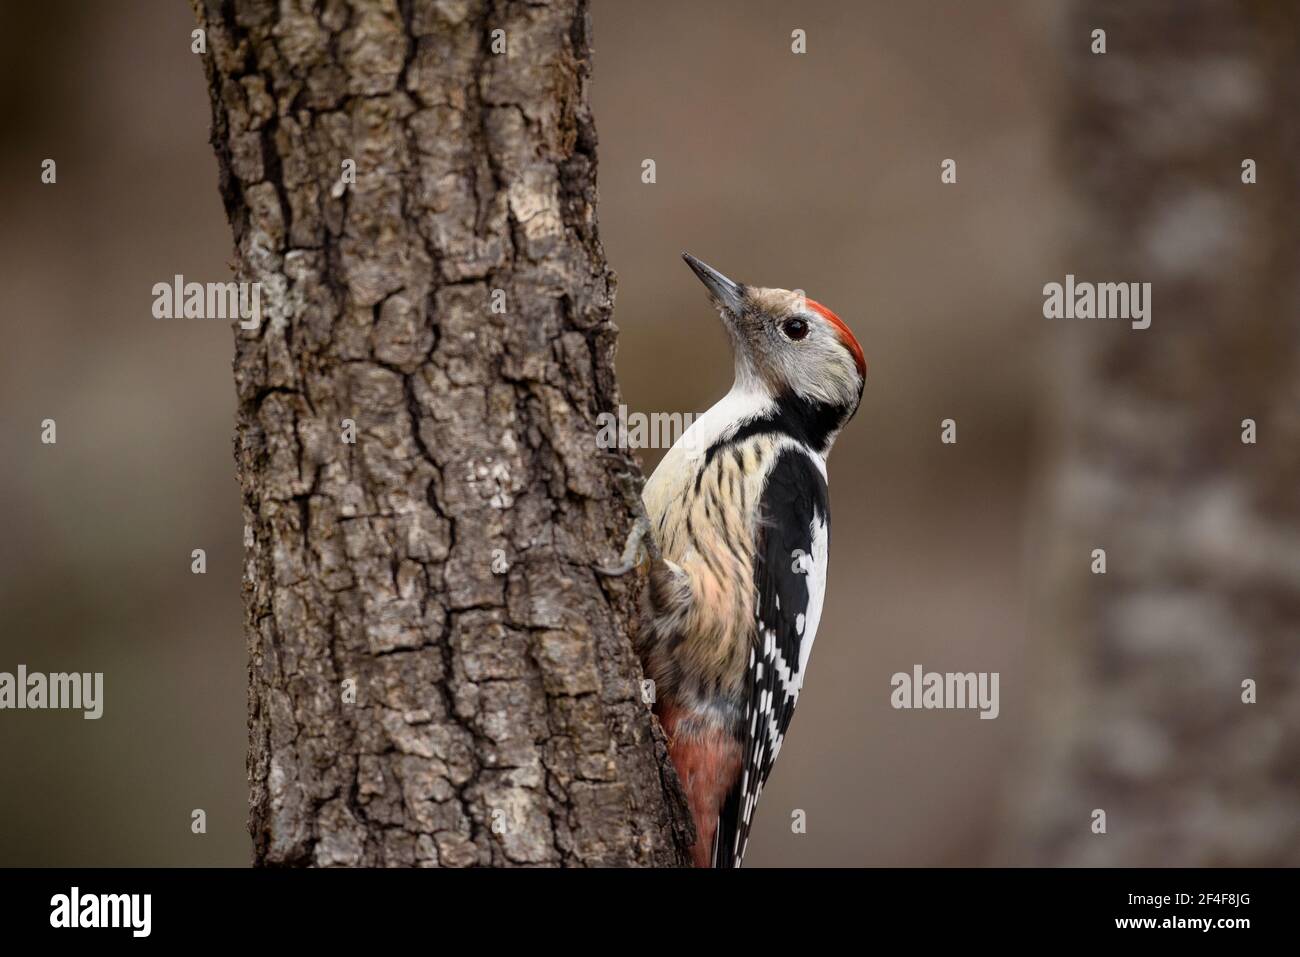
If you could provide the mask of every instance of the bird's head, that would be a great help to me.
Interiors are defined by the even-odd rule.
[[[735,282],[693,256],[683,252],[683,258],[707,288],[733,343],[737,385],[759,391],[777,402],[793,402],[818,407],[826,417],[839,417],[837,428],[847,422],[860,404],[867,369],[862,348],[845,323],[822,304],[793,291],[750,286]]]

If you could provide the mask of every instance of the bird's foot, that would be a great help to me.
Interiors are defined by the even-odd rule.
[[[638,472],[624,471],[619,476],[620,489],[629,510],[636,519],[628,535],[623,553],[618,564],[613,566],[596,566],[596,572],[611,578],[624,575],[640,565],[644,555],[648,555],[653,563],[661,560],[660,549],[651,530],[651,524],[641,497],[641,479]]]
[[[616,577],[626,574],[638,566],[642,560],[644,549],[644,540],[649,530],[649,520],[643,515],[639,515],[636,519],[628,535],[622,555],[618,564],[613,566],[595,566],[595,570],[602,575],[610,577]]]

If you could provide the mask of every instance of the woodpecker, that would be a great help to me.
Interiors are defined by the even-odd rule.
[[[669,753],[686,792],[698,833],[692,853],[695,866],[739,867],[744,856],[755,807],[778,754],[802,686],[822,611],[828,559],[829,517],[826,458],[834,439],[859,407],[867,371],[862,349],[845,323],[825,306],[789,290],[743,286],[685,252],[683,258],[706,287],[732,343],[735,381],[727,395],[691,424],[665,456],[643,489],[645,546],[650,558],[647,610],[635,641],[645,672],[655,683],[655,710],[669,739]]]

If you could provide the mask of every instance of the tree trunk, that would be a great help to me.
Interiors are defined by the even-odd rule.
[[[1300,741],[1283,733],[1300,715],[1300,687],[1294,665],[1300,598],[1300,306],[1297,156],[1300,150],[1294,118],[1300,16],[1295,5],[1282,3],[1116,3],[1076,3],[1066,25],[1068,101],[1061,139],[1070,177],[1081,189],[1075,269],[1080,279],[1152,282],[1150,329],[1082,320],[1051,332],[1069,336],[1058,431],[1066,443],[1052,489],[1055,508],[1047,611],[1034,635],[1043,669],[1040,749],[1014,805],[1014,858],[1033,863],[1103,865],[1279,865],[1300,863]],[[1106,29],[1106,54],[1089,52],[1093,29]],[[1106,574],[1091,574],[1093,548],[1106,551]],[[1258,444],[1242,443],[1244,419],[1257,423]],[[1258,183],[1242,183],[1245,159],[1257,163]],[[1257,682],[1258,702],[1242,701],[1246,680]],[[1094,833],[1095,810],[1106,811],[1106,833]]]
[[[631,522],[620,479],[640,472],[626,453],[598,449],[596,416],[620,402],[614,374],[613,276],[606,265],[595,220],[595,134],[588,106],[588,14],[583,0],[512,4],[480,0],[282,0],[194,0],[209,50],[205,56],[222,195],[235,236],[238,279],[261,282],[262,325],[236,333],[237,462],[246,522],[245,604],[250,660],[250,822],[256,863],[267,865],[672,865],[686,862],[691,827],[661,736],[641,696],[640,670],[628,639],[641,580],[598,578],[591,566],[615,560]]]

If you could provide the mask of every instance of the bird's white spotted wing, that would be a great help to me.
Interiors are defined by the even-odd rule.
[[[714,863],[718,868],[741,865],[757,803],[783,742],[803,683],[822,608],[827,568],[828,534],[828,496],[822,464],[802,447],[792,445],[783,450],[772,468],[761,499],[761,525],[755,557],[756,631],[748,663],[749,701],[746,709],[740,780],[724,804],[715,841]]]

